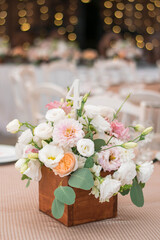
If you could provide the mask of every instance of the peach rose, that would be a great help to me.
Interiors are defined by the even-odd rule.
[[[76,170],[78,167],[78,163],[76,158],[74,154],[72,153],[65,153],[63,158],[60,161],[58,165],[54,168],[53,167],[53,171],[56,175],[60,175],[58,176],[62,177],[69,175],[72,172]]]

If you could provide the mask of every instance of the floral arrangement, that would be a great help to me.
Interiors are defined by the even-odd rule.
[[[8,132],[15,133],[22,131],[22,133],[19,137],[16,146],[17,155],[19,159],[14,166],[18,169],[22,175],[22,180],[27,179],[28,181],[26,186],[29,186],[30,180],[34,180],[38,181],[42,178],[41,171],[42,165],[50,169],[55,175],[59,175],[62,179],[61,183],[54,192],[55,198],[52,205],[52,213],[55,218],[61,218],[63,214],[65,204],[69,205],[74,204],[76,198],[74,188],[87,190],[102,202],[109,201],[111,197],[119,193],[125,195],[129,193],[132,201],[137,207],[142,207],[144,203],[143,193],[142,189],[150,177],[153,171],[153,161],[145,161],[140,159],[136,160],[133,148],[137,146],[138,142],[143,141],[148,134],[152,131],[152,127],[145,128],[141,125],[131,126],[126,128],[123,123],[118,121],[117,117],[124,103],[120,107],[115,113],[114,109],[104,106],[95,106],[86,104],[89,94],[86,94],[82,97],[77,97],[78,91],[75,89],[76,85],[73,85],[66,97],[66,100],[56,101],[50,103],[45,106],[49,109],[45,115],[46,121],[34,126],[26,122],[23,123],[16,119],[10,122],[6,127]],[[68,186],[63,186],[63,177],[69,176]],[[131,140],[130,133],[130,128],[135,131],[136,137]],[[108,175],[102,178],[102,172]],[[71,93],[71,90],[74,90],[74,97]],[[27,130],[22,129],[27,126]]]
[[[131,41],[127,40],[117,40],[114,45],[106,52],[107,57],[111,58],[116,57],[117,57],[121,59],[129,60],[134,60],[139,59],[142,55],[142,50],[136,47]]]
[[[77,47],[74,43],[71,43],[67,41],[60,39],[55,39],[49,38],[45,40],[37,39],[36,40],[34,46],[31,46],[27,53],[27,54],[29,61],[36,63],[47,62],[48,62],[60,59],[72,59],[74,55],[78,48]]]

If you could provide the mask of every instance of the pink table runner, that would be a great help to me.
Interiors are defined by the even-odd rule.
[[[68,228],[46,215],[38,211],[38,184],[32,181],[30,187],[26,189],[25,186],[26,182],[21,181],[19,173],[15,170],[14,165],[8,165],[0,166],[0,240],[75,240],[106,240],[104,239],[113,240],[160,240],[160,163],[156,163],[154,172],[144,191],[145,203],[144,208],[136,208],[131,202],[129,196],[123,197],[119,195],[118,214],[118,218],[92,223],[86,224],[74,227]]]

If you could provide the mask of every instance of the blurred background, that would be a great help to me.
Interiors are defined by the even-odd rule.
[[[56,100],[65,96],[67,86],[70,86],[76,78],[80,79],[81,89],[82,94],[91,90],[91,95],[89,99],[89,103],[97,105],[98,104],[110,106],[116,108],[120,105],[129,93],[132,93],[122,112],[120,117],[124,123],[129,124],[140,122],[146,126],[154,125],[154,133],[152,137],[154,141],[153,147],[159,149],[160,114],[160,0],[109,0],[111,1],[100,0],[0,0],[0,143],[14,144],[16,137],[12,137],[6,133],[5,127],[8,122],[15,118],[35,124],[43,119],[46,104],[50,101]]]

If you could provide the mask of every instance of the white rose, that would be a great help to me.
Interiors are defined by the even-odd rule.
[[[84,109],[86,113],[86,114],[89,118],[93,118],[97,116],[98,115],[103,116],[101,117],[107,118],[110,122],[113,118],[113,114],[114,116],[115,111],[114,109],[109,107],[103,106],[99,105],[101,106],[87,105],[85,105]]]
[[[91,169],[90,167],[91,172],[93,172],[96,176],[100,176],[100,173],[102,169],[102,166],[94,164],[94,165]]]
[[[64,156],[64,152],[62,148],[60,147],[59,147],[52,145],[48,145],[50,144],[47,145],[39,151],[39,157],[40,161],[44,163],[45,166],[52,169],[55,168],[63,157]]]
[[[92,156],[94,153],[94,142],[92,140],[88,139],[80,139],[77,143],[77,149],[79,153],[83,156],[88,157]]]
[[[141,164],[138,173],[137,171],[137,176],[138,182],[145,183],[148,181],[151,176],[152,172],[153,174],[154,166],[152,161],[150,162],[146,162]]]
[[[9,123],[8,124],[6,127],[7,131],[8,132],[13,133],[13,134],[19,131],[21,125],[18,119],[15,119]]]
[[[132,161],[128,161],[130,162],[125,162],[121,164],[120,168],[113,174],[113,178],[122,182],[121,183],[122,186],[126,184],[131,184],[132,182],[132,181],[136,175],[136,166],[134,162]]]
[[[65,118],[65,114],[64,110],[59,108],[55,108],[55,109],[48,110],[45,117],[46,117],[47,120],[53,122],[59,122],[57,121],[61,120]]]
[[[23,154],[23,151],[26,146],[25,144],[17,143],[16,142],[15,149],[15,150],[17,158],[22,158]]]
[[[32,141],[33,137],[32,133],[30,129],[28,129],[24,131],[18,139],[18,143],[25,144],[26,145],[30,143]]]
[[[46,123],[41,123],[35,128],[34,133],[34,135],[44,140],[46,140],[52,137],[52,135],[53,129],[51,125]]]
[[[41,165],[39,161],[40,160],[30,160],[28,164],[28,168],[27,169],[23,174],[24,174],[33,180],[37,181],[41,181],[40,180],[42,176],[41,171]]]
[[[104,119],[104,118],[99,115],[96,116],[96,118],[95,116],[91,122],[91,124],[95,127],[98,132],[109,132],[111,131],[111,127],[109,122]]]
[[[100,185],[100,202],[102,202],[109,201],[109,200],[113,195],[114,194],[118,192],[120,188],[121,184],[121,182],[117,180],[111,178],[111,175],[108,175]]]

